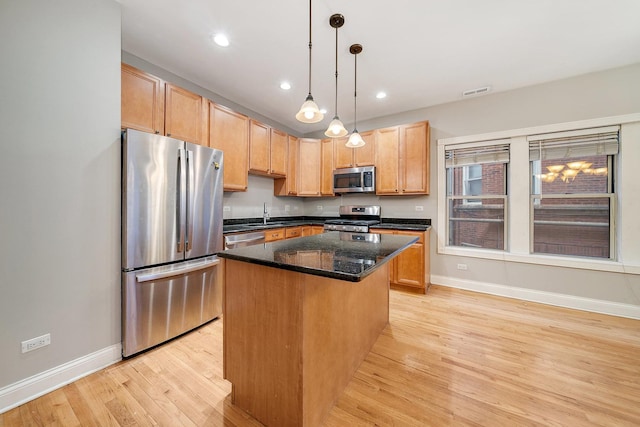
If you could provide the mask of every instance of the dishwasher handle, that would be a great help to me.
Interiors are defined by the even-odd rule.
[[[235,235],[225,236],[225,249],[232,249],[243,246],[248,246],[266,242],[265,241],[265,232],[253,232],[239,235]]]

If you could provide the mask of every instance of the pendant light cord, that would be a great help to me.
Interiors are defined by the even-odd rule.
[[[338,27],[335,28],[336,32],[336,34],[335,41],[336,39],[335,54],[335,67],[336,65],[335,74],[335,82],[336,80],[335,87],[335,118],[339,117],[338,116],[337,109],[338,87]]]
[[[358,54],[356,53],[354,56],[355,65],[354,70],[354,132],[357,132],[357,58]]]
[[[309,45],[308,43],[309,52],[309,97],[311,97],[311,82],[312,74],[311,76],[312,70],[312,0],[309,0]]]

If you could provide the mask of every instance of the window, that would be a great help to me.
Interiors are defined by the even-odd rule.
[[[618,152],[619,126],[533,136],[529,137],[529,154],[531,166],[531,213],[532,225],[531,253],[614,259],[614,247],[613,218],[615,199],[613,176],[615,157]]]
[[[482,194],[482,165],[471,165],[463,167],[463,195],[478,195]],[[475,200],[465,199],[463,203],[475,203],[479,204],[482,202],[479,200]]]
[[[447,177],[447,202],[448,246],[454,246],[502,250],[506,248],[507,170],[509,159],[509,145],[494,142],[470,147],[446,149],[445,153]]]

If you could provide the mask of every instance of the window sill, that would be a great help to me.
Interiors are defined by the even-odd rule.
[[[580,258],[557,256],[553,256],[526,254],[517,254],[500,251],[481,249],[472,249],[453,247],[438,248],[438,253],[444,255],[448,255],[469,257],[486,259],[533,264],[548,266],[561,267],[591,270],[640,275],[640,265],[630,265],[615,261],[590,258]]]

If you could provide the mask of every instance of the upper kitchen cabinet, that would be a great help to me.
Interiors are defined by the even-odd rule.
[[[249,173],[274,176],[286,176],[287,134],[272,128],[255,120],[250,120],[249,153]]]
[[[121,124],[122,128],[130,128],[146,132],[158,134],[164,134],[164,116],[165,86],[162,80],[129,65],[121,63]]]
[[[279,178],[274,180],[274,196],[298,196],[298,174],[299,138],[289,135],[287,137],[287,169],[286,178]]]
[[[207,136],[207,115],[208,101],[201,96],[174,85],[167,83],[165,91],[165,134],[174,138],[206,146],[208,145]]]
[[[201,96],[166,82],[154,76],[126,64],[121,63],[121,128],[131,128],[152,133],[165,135],[178,139],[207,146],[207,100]]]
[[[429,167],[429,152],[430,146],[428,121],[375,130],[376,160],[376,195],[406,195],[429,194],[429,183],[428,179]]]
[[[287,176],[287,155],[288,135],[284,132],[271,128],[271,136],[270,143],[271,153],[270,158],[271,170],[270,172],[272,175]]]
[[[299,140],[299,177],[298,196],[317,197],[321,196],[320,186],[321,170],[321,141],[316,139],[306,139],[304,138]]]
[[[213,148],[219,149],[224,152],[224,191],[246,191],[248,186],[248,163],[249,141],[249,118],[242,114],[238,113],[209,101],[209,146]]]
[[[374,131],[360,133],[365,142],[365,146],[357,148],[352,148],[346,147],[346,145],[348,138],[338,138],[334,139],[334,159],[333,157],[334,168],[345,168],[365,166],[371,166],[375,164],[375,138]]]
[[[333,161],[333,139],[323,139],[321,142],[321,158],[320,191],[322,196],[334,196],[333,187],[333,172],[334,168]]]

